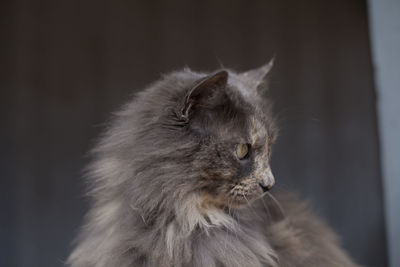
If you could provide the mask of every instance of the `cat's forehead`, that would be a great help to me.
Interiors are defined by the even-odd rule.
[[[268,136],[268,127],[267,122],[265,119],[265,114],[263,114],[263,110],[259,108],[257,98],[258,96],[254,94],[254,90],[248,87],[248,83],[245,81],[243,81],[243,77],[234,73],[230,73],[228,84],[230,88],[240,95],[240,100],[238,105],[245,105],[251,107],[252,112],[247,112],[248,130],[252,140],[254,141],[261,138],[265,138],[265,136]]]
[[[217,130],[215,133],[221,138],[225,140],[229,140],[233,142],[240,142],[254,144],[258,144],[262,145],[269,136],[268,130],[268,126],[263,118],[253,111],[255,109],[245,108],[242,107],[247,103],[239,103],[240,106],[235,108],[242,111],[240,111],[233,116],[221,117],[216,117],[213,123]]]
[[[220,134],[231,139],[238,141],[249,143],[253,145],[255,144],[262,145],[264,144],[270,135],[269,131],[269,127],[267,122],[261,114],[254,111],[254,109],[244,109],[247,110],[243,113],[244,117],[242,120],[235,116],[228,125],[220,122]]]
[[[255,116],[251,116],[249,122],[249,137],[252,144],[260,143],[264,143],[265,141],[268,137],[269,136],[267,127],[262,120]]]

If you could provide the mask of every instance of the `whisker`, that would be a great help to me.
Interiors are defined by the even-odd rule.
[[[267,195],[271,198],[274,203],[278,208],[278,209],[281,214],[282,218],[286,218],[286,217],[285,213],[281,205],[277,199],[269,192],[266,192],[266,196]]]
[[[268,218],[272,221],[272,216],[269,209],[268,205],[266,205],[266,204],[263,197],[261,197],[261,200],[263,205],[266,210]]]
[[[228,215],[232,217],[233,217],[231,213],[231,203],[232,199],[233,198],[229,197],[228,202]]]
[[[262,220],[261,218],[257,213],[252,207],[250,203],[246,197],[244,193],[242,193],[242,194],[244,198],[248,204],[249,209],[253,212],[252,213],[260,219]]]

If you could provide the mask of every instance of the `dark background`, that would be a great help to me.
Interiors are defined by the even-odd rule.
[[[61,266],[71,250],[71,243],[87,209],[81,172],[88,159],[86,155],[111,112],[128,100],[131,95],[159,77],[163,73],[188,66],[196,70],[211,71],[223,65],[240,71],[259,66],[275,55],[276,61],[271,90],[280,119],[281,137],[276,147],[272,165],[277,181],[276,190],[294,190],[311,201],[313,207],[342,237],[343,245],[358,262],[370,266],[387,266],[374,86],[366,2],[345,0],[329,1],[235,1],[133,1],[22,0],[1,2],[0,115],[1,120],[0,139],[0,266]]]

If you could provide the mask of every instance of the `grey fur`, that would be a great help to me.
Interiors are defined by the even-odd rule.
[[[339,247],[336,236],[300,202],[289,196],[276,196],[278,203],[273,200],[270,193],[264,193],[258,183],[267,183],[272,187],[274,179],[269,167],[270,147],[277,135],[269,101],[261,96],[263,83],[272,63],[250,73],[258,75],[240,74],[228,70],[208,75],[187,70],[171,73],[140,93],[114,116],[111,124],[93,151],[93,159],[87,177],[90,187],[91,208],[87,215],[75,248],[67,261],[72,267],[193,266],[207,266],[211,267],[230,266],[236,267],[251,266],[328,266],[356,266]],[[253,150],[246,160],[238,160],[234,155],[235,143],[249,143]]]

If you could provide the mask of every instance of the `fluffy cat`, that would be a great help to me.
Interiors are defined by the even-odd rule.
[[[336,238],[332,231],[307,210],[306,206],[290,196],[276,195],[277,200],[268,192],[275,183],[270,167],[271,146],[277,137],[277,131],[271,109],[271,102],[266,98],[268,74],[272,66],[272,61],[263,67],[243,73],[221,70],[211,74],[197,73],[187,69],[167,75],[139,94],[119,112],[115,116],[110,126],[93,151],[94,159],[89,169],[88,178],[90,188],[91,208],[87,215],[76,246],[68,260],[69,265],[75,267],[199,266],[216,267],[271,266],[344,267],[357,266],[339,246]]]

